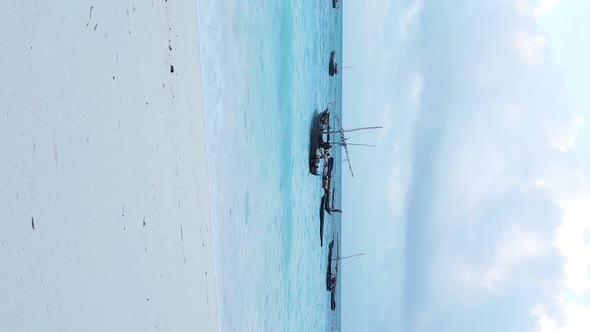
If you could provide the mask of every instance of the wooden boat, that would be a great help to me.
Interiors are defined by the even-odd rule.
[[[335,279],[335,281],[331,286],[330,290],[331,300],[331,306],[330,306],[332,311],[335,311],[336,307],[336,293],[337,279]],[[338,272],[338,263],[339,265],[338,259],[336,259],[335,274],[335,278],[337,278]],[[340,254],[340,246],[338,241],[336,252],[337,251],[336,256],[337,254],[337,258]],[[330,261],[334,260],[330,255]]]
[[[334,311],[335,311],[336,307],[336,303],[335,296],[336,298],[335,290],[334,288],[331,292],[331,310]]]
[[[335,61],[335,51],[332,51],[330,55],[329,68],[329,75],[331,76],[335,76],[333,75],[338,74],[338,65]]]
[[[329,192],[331,177],[332,172],[334,164],[334,160],[333,157],[329,157],[324,164],[322,175],[322,185],[323,189],[327,191],[328,196],[329,196]]]
[[[332,266],[332,255],[334,244],[334,240],[332,240],[329,245],[328,260],[326,276],[326,289],[327,291],[331,291],[332,286],[331,288]]]
[[[330,118],[330,112],[327,107],[323,112],[315,115],[312,120],[310,136],[309,170],[312,175],[321,175],[322,169],[320,172],[320,162],[329,151],[332,145],[329,143],[330,137],[330,128],[329,124]],[[326,139],[324,142],[324,136],[325,132],[329,132],[326,135]]]
[[[319,230],[320,236],[320,241],[322,248],[323,246],[323,239],[325,220],[325,206],[326,202],[328,199],[326,194],[324,194],[321,199],[319,214],[320,222],[320,232]]]

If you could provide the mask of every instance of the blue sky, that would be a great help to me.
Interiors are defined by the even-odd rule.
[[[589,12],[590,3],[579,0],[557,0],[471,1],[384,0],[368,2],[351,1],[344,4],[344,45],[343,64],[353,66],[343,72],[344,126],[384,124],[385,130],[362,138],[377,142],[378,148],[351,150],[356,177],[344,179],[343,254],[366,252],[367,256],[343,266],[343,326],[346,331],[466,331],[571,332],[590,327],[590,259],[586,253],[590,251],[590,128],[590,97],[584,92],[590,80],[590,46],[584,38],[590,27],[582,15]]]

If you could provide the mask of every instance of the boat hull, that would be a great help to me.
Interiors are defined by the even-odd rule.
[[[326,195],[323,195],[321,201],[319,213],[320,221],[320,232],[319,230],[320,236],[320,243],[323,248],[323,236],[324,232],[325,214],[325,209],[324,209],[326,198],[327,200]]]
[[[334,311],[335,311],[336,307],[336,303],[335,296],[336,298],[335,290],[334,288],[331,292],[331,310]]]
[[[330,56],[329,67],[329,74],[330,76],[334,76],[336,73],[335,53],[335,52],[336,51],[332,51]]]
[[[328,260],[326,276],[326,290],[329,291],[331,290],[331,279],[332,259],[332,255],[334,243],[334,240],[332,240],[329,245]]]
[[[330,145],[324,142],[322,137],[323,131],[323,126],[322,122],[324,118],[327,124],[329,121],[329,113],[327,109],[322,112],[313,116],[310,131],[309,165],[309,170],[311,174],[316,175],[321,175],[321,171],[319,167],[320,161],[323,157],[323,148]]]

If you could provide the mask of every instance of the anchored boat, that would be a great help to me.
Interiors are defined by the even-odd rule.
[[[338,64],[335,61],[335,51],[332,51],[330,55],[329,68],[329,75],[332,76],[333,76],[339,72],[338,68]]]
[[[332,280],[333,276],[332,275],[332,255],[334,244],[334,240],[332,240],[329,245],[328,260],[326,278],[326,290],[329,291],[331,290]]]
[[[327,199],[326,195],[325,194],[322,196],[319,213],[320,223],[320,228],[319,232],[320,236],[320,243],[323,248],[323,236],[324,232],[325,216],[325,203]]]
[[[318,114],[313,118],[310,136],[309,170],[312,175],[320,175],[320,163],[328,156],[332,145],[329,143],[331,135],[330,131],[331,129],[329,124],[330,120],[330,112],[329,107],[322,112]]]

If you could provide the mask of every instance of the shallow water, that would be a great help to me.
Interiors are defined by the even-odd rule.
[[[328,103],[333,103],[340,115],[341,79],[328,76],[328,62],[331,49],[341,54],[341,11],[332,9],[330,1],[304,1],[300,2],[256,1],[241,2],[206,0],[199,2],[199,19],[204,100],[207,122],[212,220],[220,326],[221,331],[320,331],[338,328],[340,311],[332,312],[329,308],[329,293],[325,291],[325,274],[327,262],[327,245],[333,231],[339,229],[339,220],[326,219],[325,246],[320,248],[318,211],[321,192],[320,178],[309,174],[307,165],[310,123],[314,112],[324,109]],[[338,192],[340,188],[340,169],[336,167],[332,180]],[[341,200],[337,194],[337,207]]]

